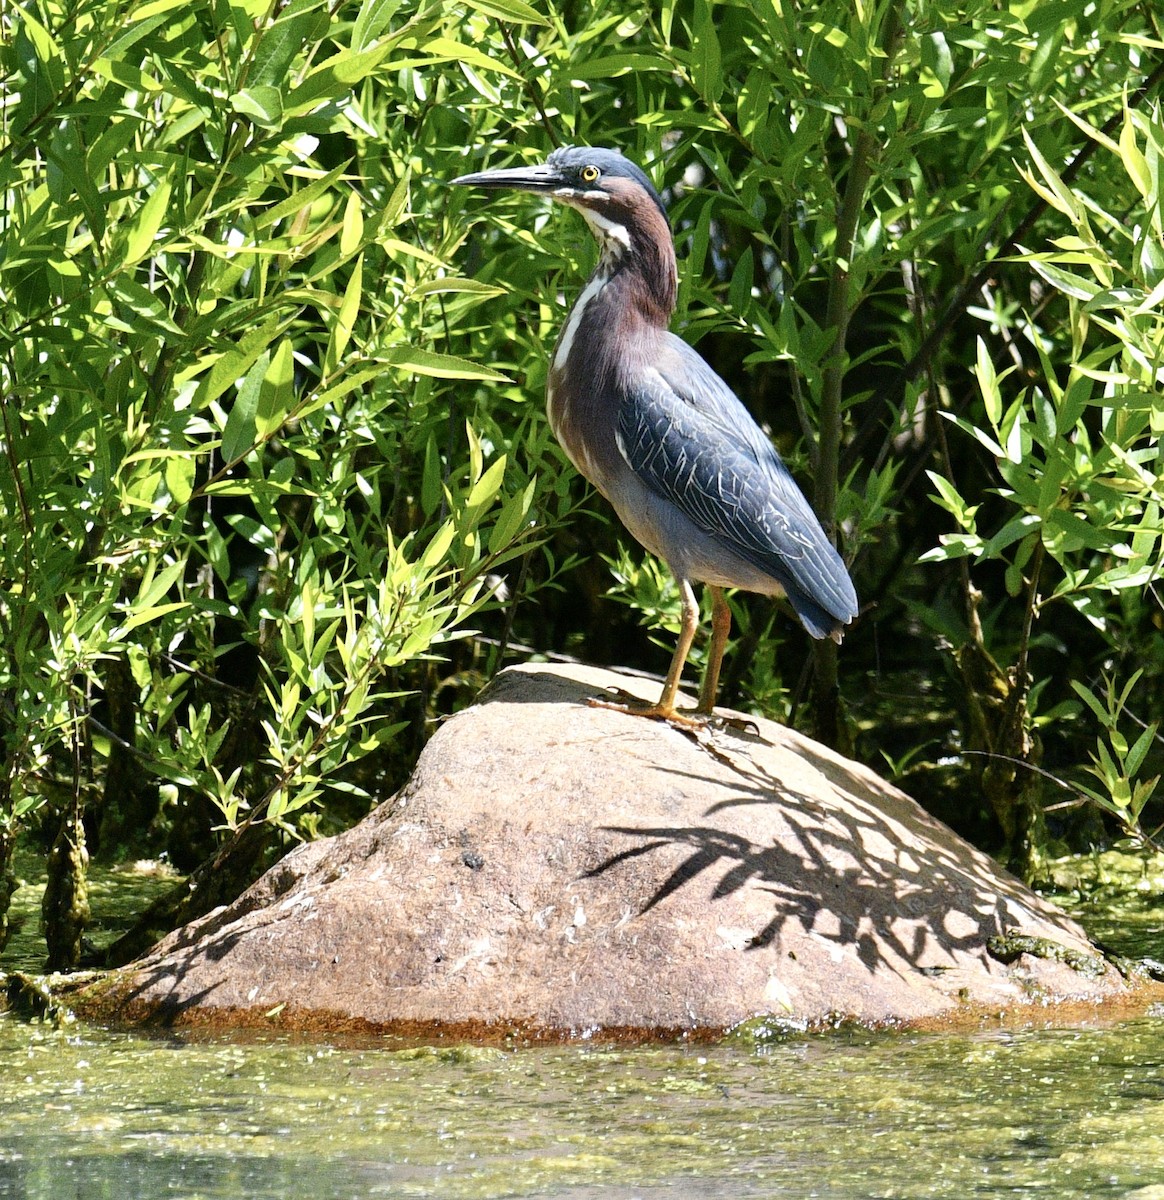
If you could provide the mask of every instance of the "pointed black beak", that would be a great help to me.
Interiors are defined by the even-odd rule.
[[[566,182],[558,170],[546,164],[537,164],[530,166],[499,169],[463,175],[450,181],[452,185],[472,186],[492,190],[513,189],[541,193],[548,193],[565,186]]]

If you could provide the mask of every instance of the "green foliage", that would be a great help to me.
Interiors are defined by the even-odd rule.
[[[164,798],[208,801],[224,828],[258,817],[292,831],[331,787],[362,793],[355,764],[409,726],[400,704],[424,682],[427,662],[498,594],[499,572],[537,544],[536,512],[557,468],[535,477],[517,446],[522,436],[460,406],[473,384],[507,385],[506,373],[451,352],[449,337],[491,285],[462,277],[450,264],[463,232],[437,223],[418,228],[415,141],[401,115],[424,119],[420,70],[485,59],[458,39],[459,18],[370,1],[339,14],[312,0],[282,8],[101,2],[68,9],[49,0],[6,11],[3,67],[9,86],[0,154],[0,352],[0,762],[0,826],[7,839],[47,802],[86,807],[93,819],[125,798],[101,793],[105,763],[127,755]],[[129,686],[115,695],[114,663]]]
[[[985,339],[979,338],[975,371],[986,418],[983,427],[961,417],[954,421],[989,452],[998,467],[999,493],[1017,512],[987,538],[978,528],[978,505],[967,504],[951,482],[933,473],[939,503],[954,516],[961,532],[941,538],[944,551],[929,556],[936,559],[962,555],[1007,561],[1008,590],[1017,595],[1035,547],[1040,545],[1061,569],[1061,579],[1045,601],[1064,599],[1100,628],[1108,619],[1107,598],[1127,588],[1146,588],[1160,572],[1160,434],[1164,421],[1158,381],[1164,349],[1164,322],[1159,303],[1164,291],[1164,266],[1159,249],[1163,243],[1158,194],[1164,171],[1164,126],[1128,112],[1119,147],[1087,125],[1088,132],[1120,153],[1116,161],[1141,191],[1142,204],[1115,217],[1083,192],[1072,192],[1030,142],[1036,174],[1025,172],[1034,190],[1071,221],[1075,234],[1053,238],[1057,250],[1021,255],[1049,285],[1068,299],[1062,322],[1030,329],[1040,368],[1036,382],[1014,387],[1015,367],[997,373]],[[1157,175],[1151,185],[1137,173],[1136,127],[1146,130]],[[1051,352],[1069,336],[1069,366],[1062,381]]]
[[[1142,729],[1131,745],[1119,728],[1132,692],[1142,673],[1137,670],[1118,693],[1112,680],[1106,678],[1103,699],[1077,680],[1071,686],[1095,716],[1102,731],[1088,770],[1105,786],[1102,792],[1081,785],[1080,790],[1099,807],[1112,814],[1130,834],[1141,836],[1140,818],[1159,781],[1159,774],[1149,779],[1138,778],[1149,753],[1158,737],[1155,722]]]
[[[951,419],[987,451],[995,465],[1005,516],[967,501],[950,478],[931,472],[939,503],[959,526],[927,558],[936,561],[957,557],[1004,564],[1007,593],[1024,599],[1031,617],[1017,653],[1025,658],[1033,623],[1058,604],[1067,604],[1091,624],[1106,645],[1106,659],[1142,661],[1144,646],[1137,629],[1161,570],[1161,432],[1164,427],[1160,388],[1164,366],[1164,271],[1161,196],[1164,192],[1164,127],[1157,112],[1123,111],[1116,140],[1069,111],[1066,116],[1100,147],[1101,165],[1087,188],[1069,187],[1028,135],[1024,179],[1055,215],[1049,250],[1027,250],[1017,256],[1047,284],[1046,304],[1019,324],[1037,356],[1021,379],[1016,366],[997,371],[986,338],[979,338],[975,371],[984,417]],[[1108,792],[1083,791],[1134,830],[1156,781],[1133,783],[1155,739],[1146,731],[1130,751],[1116,725],[1144,671],[1138,668],[1121,691],[1105,672],[1104,702],[1077,680],[1071,685],[1101,723],[1095,771]]]
[[[512,0],[423,5],[410,0],[182,5],[173,0],[34,0],[0,14],[5,91],[0,152],[0,883],[15,831],[43,818],[127,842],[136,822],[172,827],[171,844],[260,819],[298,836],[349,817],[413,755],[442,683],[497,664],[465,639],[471,631],[584,653],[609,621],[604,573],[571,568],[600,550],[619,564],[621,595],[667,624],[663,575],[626,552],[554,445],[539,404],[554,334],[595,253],[581,222],[524,197],[487,201],[442,186],[464,170],[543,155],[556,140],[619,146],[647,167],[666,194],[681,252],[678,328],[750,405],[798,473],[815,475],[820,512],[837,523],[869,613],[848,636],[839,667],[842,695],[883,645],[915,665],[918,626],[951,628],[933,566],[913,567],[952,516],[937,554],[967,596],[970,566],[985,573],[986,635],[999,661],[1024,665],[1033,630],[1061,611],[1086,624],[1088,678],[1140,655],[1148,684],[1164,675],[1150,592],[1160,556],[1160,120],[1138,91],[1160,40],[1151,12],[1105,0],[791,5],[770,0],[695,0],[634,8],[598,0],[535,6]],[[786,710],[811,648],[791,626],[773,666],[770,609],[737,597],[736,703]],[[657,668],[671,651],[666,639],[628,656]],[[942,509],[925,505],[913,482],[930,469]],[[1049,687],[1047,714],[1067,711]]]

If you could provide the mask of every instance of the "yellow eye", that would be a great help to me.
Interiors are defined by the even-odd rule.
[[[581,177],[584,182],[591,184],[597,181],[601,172],[595,165],[587,165],[581,169]]]

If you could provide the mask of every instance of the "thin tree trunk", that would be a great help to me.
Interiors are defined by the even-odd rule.
[[[829,282],[825,325],[833,331],[833,345],[823,373],[818,433],[819,440],[814,499],[815,510],[829,536],[835,540],[847,334],[853,307],[850,285],[851,264],[877,146],[868,126],[862,125],[855,140],[838,217],[834,259]],[[848,738],[840,712],[836,643],[826,639],[814,644],[814,719],[816,738],[837,749],[846,750]],[[886,8],[882,28],[882,76],[871,100],[875,101],[886,92],[900,32],[900,0],[895,0]]]

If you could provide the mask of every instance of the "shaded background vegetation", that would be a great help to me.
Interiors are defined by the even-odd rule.
[[[401,782],[437,717],[466,703],[502,663],[534,652],[664,670],[680,606],[666,572],[630,544],[551,441],[540,401],[555,333],[595,254],[581,221],[527,196],[494,202],[444,187],[463,171],[541,157],[558,142],[617,146],[646,167],[668,202],[681,259],[677,328],[745,399],[839,532],[864,607],[839,656],[817,646],[772,602],[739,594],[724,702],[802,724],[899,779],[957,827],[1034,879],[1061,838],[1077,846],[1151,828],[1164,645],[1159,594],[1164,274],[1160,31],[1155,6],[1109,2],[699,2],[638,6],[590,0],[531,6],[517,0],[225,3],[33,0],[3,7],[0,262],[0,914],[6,912],[16,838],[32,837],[49,861],[44,920],[52,966],[81,958],[87,855],[164,854],[194,878],[113,954],[128,955],[157,930],[227,898],[292,841],[348,825]]]

